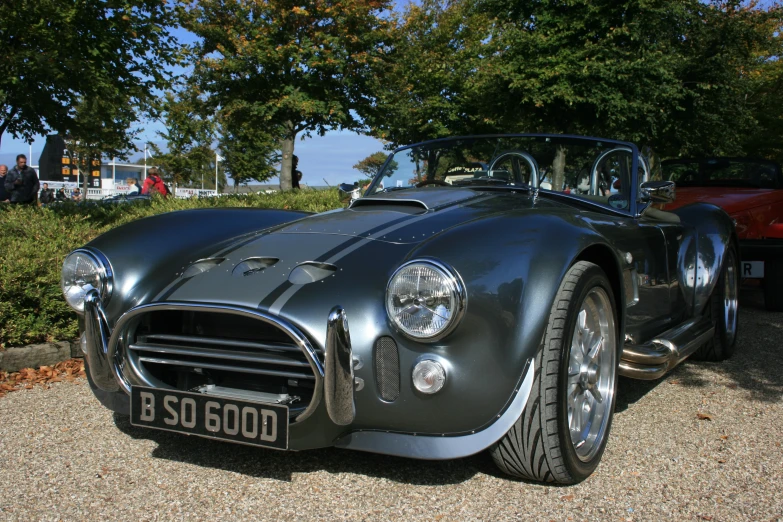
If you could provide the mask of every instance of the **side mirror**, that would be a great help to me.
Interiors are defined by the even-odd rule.
[[[355,200],[361,197],[359,184],[356,182],[353,184],[345,183],[339,184],[339,198],[342,203],[351,203]]]
[[[645,181],[640,186],[640,190],[641,200],[645,202],[662,203],[671,203],[676,199],[675,186],[675,182],[671,181]]]

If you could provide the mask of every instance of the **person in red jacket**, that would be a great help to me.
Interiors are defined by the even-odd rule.
[[[156,192],[165,197],[169,195],[169,191],[159,175],[158,169],[154,168],[149,169],[147,176],[143,184],[141,192],[144,195],[152,195]]]

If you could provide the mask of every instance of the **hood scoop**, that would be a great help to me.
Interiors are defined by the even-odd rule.
[[[430,187],[415,189],[403,190],[396,192],[382,193],[361,198],[354,201],[349,208],[353,210],[393,210],[414,213],[421,213],[431,210],[436,210],[479,197],[479,193],[468,189]]]

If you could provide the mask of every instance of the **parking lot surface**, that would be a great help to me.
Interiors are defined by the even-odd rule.
[[[510,480],[498,472],[487,454],[449,462],[426,462],[332,449],[295,453],[258,449],[136,428],[102,407],[92,395],[85,379],[11,393],[0,401],[0,520],[177,520],[404,519],[411,520],[500,519],[575,520],[783,520],[783,315],[764,312],[755,289],[742,294],[739,342],[733,359],[723,363],[686,362],[662,380],[650,382],[621,380],[617,411],[607,450],[595,474],[578,486],[560,487]]]

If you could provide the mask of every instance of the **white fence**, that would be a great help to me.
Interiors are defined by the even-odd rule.
[[[106,188],[88,188],[87,195],[87,199],[98,200],[121,194],[126,194],[130,192],[130,186],[117,184],[114,189]],[[177,188],[175,192],[175,197],[183,199],[197,197],[216,196],[216,191],[214,190],[183,188]],[[77,188],[77,184],[72,182],[62,182],[48,181],[40,183],[42,187],[44,183],[48,183],[48,187],[57,191],[64,187],[66,195],[70,198],[73,194],[73,190]],[[83,187],[79,186],[80,190]]]

